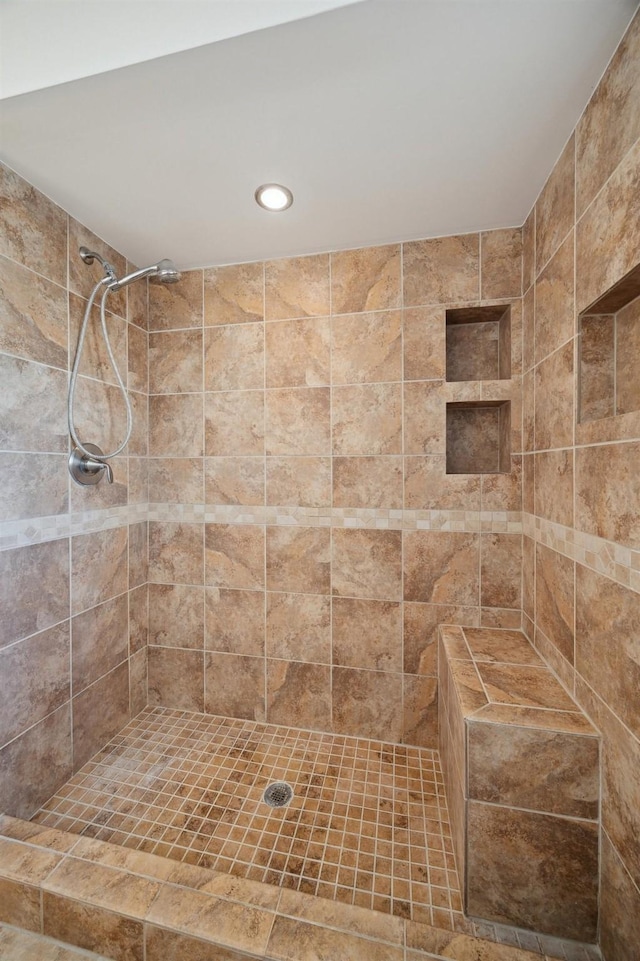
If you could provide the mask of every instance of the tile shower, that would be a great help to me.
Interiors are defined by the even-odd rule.
[[[76,255],[81,243],[99,249],[124,273],[126,261],[9,169],[0,170],[0,430],[3,485],[0,501],[0,811],[27,819],[147,706],[174,713],[207,712],[235,724],[260,722],[337,738],[391,742],[409,754],[438,747],[437,626],[443,624],[522,630],[602,735],[600,942],[606,961],[631,961],[640,939],[640,724],[638,710],[640,611],[640,418],[637,302],[610,312],[616,323],[589,324],[589,308],[639,265],[638,176],[640,161],[640,20],[636,17],[523,227],[282,260],[188,271],[174,288],[132,287],[112,299],[111,331],[127,372],[136,429],[126,453],[114,461],[115,485],[75,488],[67,476],[66,387],[81,314],[95,275]],[[109,444],[122,434],[124,410],[98,340],[90,342],[77,405],[81,433]],[[482,369],[454,370],[455,342],[466,336]],[[626,348],[615,357],[605,349],[613,331]],[[366,906],[393,912],[393,897],[374,903],[374,890]],[[601,392],[588,407],[588,371]],[[488,435],[498,459],[482,463]],[[630,384],[621,399],[601,386]],[[465,456],[480,469],[467,474]]]

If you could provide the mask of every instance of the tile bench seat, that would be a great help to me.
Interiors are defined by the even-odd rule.
[[[599,801],[599,735],[581,710],[555,678],[524,635],[518,631],[441,626],[439,641],[439,710],[440,750],[451,820],[454,848],[463,888],[465,914],[565,938],[594,942],[597,935]]]

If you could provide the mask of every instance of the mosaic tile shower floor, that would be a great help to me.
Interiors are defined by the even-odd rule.
[[[179,860],[449,928],[462,919],[460,890],[453,854],[443,781],[437,752],[350,737],[316,733],[241,720],[162,709],[147,709],[133,721],[69,781],[33,818],[40,823]],[[284,808],[270,808],[262,799],[265,788],[273,781],[286,781],[294,790],[293,800]]]
[[[597,961],[597,949],[532,934],[504,926],[471,922],[462,915],[460,887],[454,859],[439,753],[431,750],[155,707],[143,711],[65,784],[32,819],[42,824],[216,870],[470,934],[571,961]],[[294,797],[286,807],[272,808],[262,800],[266,786],[281,780],[293,787]]]

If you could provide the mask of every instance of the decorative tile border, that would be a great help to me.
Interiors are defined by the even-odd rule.
[[[197,505],[150,503],[148,519],[153,521],[196,522],[246,525],[323,527],[398,530],[426,530],[504,533],[521,533],[521,514],[517,512],[501,512],[377,509],[333,508],[314,508],[291,506]]]
[[[640,594],[640,551],[636,551],[611,541],[555,523],[528,513],[522,513],[522,529],[524,534],[536,542],[544,545],[598,573],[604,575],[635,592]]]
[[[87,533],[122,527],[147,520],[148,507],[146,503],[132,505],[89,511],[10,521],[0,523],[0,551]]]
[[[417,530],[480,533],[521,533],[640,594],[640,552],[593,535],[578,531],[528,513],[508,512],[334,508],[158,503],[141,503],[121,507],[12,521],[0,523],[0,551],[87,533],[122,527],[146,521],[185,523],[213,523],[239,525],[320,527],[412,531]]]

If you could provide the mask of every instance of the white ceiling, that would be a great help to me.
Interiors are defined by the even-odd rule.
[[[168,255],[184,268],[267,258],[521,224],[637,7],[637,0],[366,0],[355,4],[4,100],[0,106],[0,158],[135,262],[146,263]],[[256,206],[252,193],[260,183],[275,180],[291,187],[295,205],[284,214],[269,214]],[[173,0],[144,0],[150,19],[161,16]],[[67,0],[52,5],[63,13]],[[107,13],[116,1],[102,4]]]
[[[236,36],[360,1],[358,0],[200,0],[0,0],[0,98],[10,97]]]

